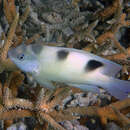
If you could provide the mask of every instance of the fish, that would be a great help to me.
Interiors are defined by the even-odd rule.
[[[130,93],[130,81],[122,80],[119,79],[115,76],[121,71],[122,67],[122,66],[118,64],[98,56],[93,54],[86,51],[81,50],[72,48],[58,47],[42,45],[37,43],[28,45],[27,45],[23,43],[21,44],[15,48],[11,48],[8,52],[8,56],[16,65],[19,69],[26,73],[27,73],[31,74],[34,79],[41,85],[49,89],[53,89],[55,88],[53,84],[52,85],[52,81],[62,83],[64,83],[71,86],[82,89],[84,91],[90,91],[94,92],[99,93],[99,91],[100,87],[104,89],[110,94],[116,98],[120,100],[127,98],[129,93]]]

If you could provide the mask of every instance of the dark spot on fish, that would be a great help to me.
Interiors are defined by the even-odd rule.
[[[103,63],[100,62],[95,60],[90,60],[85,67],[86,72],[87,71],[91,71],[103,66]]]
[[[36,54],[40,54],[41,50],[42,52],[43,46],[40,44],[33,44],[31,45],[32,51]]]
[[[130,57],[127,57],[127,60],[130,60]]]
[[[59,60],[63,60],[66,59],[69,53],[67,50],[61,50],[57,52],[57,56]]]

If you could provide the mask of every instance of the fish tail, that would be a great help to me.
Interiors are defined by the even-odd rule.
[[[120,100],[122,100],[128,97],[128,95],[130,92],[130,81],[121,80],[111,77],[109,77],[105,75],[101,75],[101,80],[98,80],[98,85],[99,85],[105,89],[113,96]]]

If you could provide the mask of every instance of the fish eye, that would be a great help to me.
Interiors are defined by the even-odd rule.
[[[19,54],[17,58],[20,60],[24,60],[24,54],[20,54],[20,56]]]

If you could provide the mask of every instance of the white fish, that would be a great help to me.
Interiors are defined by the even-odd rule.
[[[62,82],[68,84],[69,84],[87,91],[88,90],[95,92],[98,92],[98,87],[101,87],[108,91],[112,96],[114,96],[120,100],[128,97],[128,93],[130,92],[130,82],[128,81],[120,80],[114,77],[120,71],[122,67],[119,65],[115,63],[85,51],[69,48],[58,47],[44,46],[40,44],[33,44],[29,45],[21,44],[21,45],[13,49],[9,50],[8,54],[11,59],[22,71],[30,73],[38,83],[52,89],[54,87],[51,82],[52,81]]]

